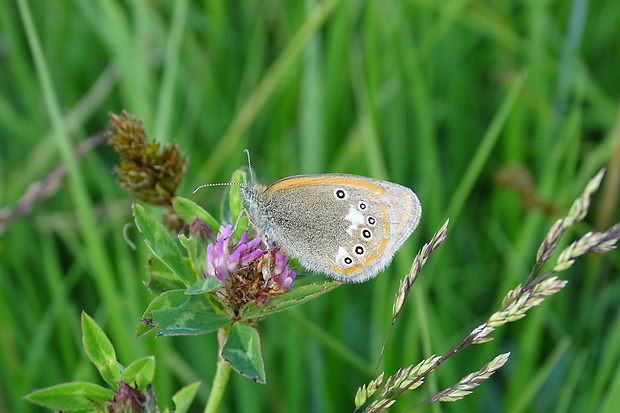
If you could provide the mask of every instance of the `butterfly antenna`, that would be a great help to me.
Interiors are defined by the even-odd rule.
[[[203,184],[196,187],[191,193],[195,193],[200,189],[205,187],[216,186],[236,185],[243,186],[248,184],[246,183],[213,183],[209,184]],[[252,167],[251,166],[250,153],[248,149],[243,150],[247,154],[248,166],[249,170],[252,184],[255,185],[255,181]]]
[[[241,186],[244,184],[238,183],[212,183],[208,184],[203,184],[196,187],[192,192],[192,193],[196,193],[199,189],[206,187],[217,186],[224,186],[237,185]]]
[[[248,166],[252,185],[255,185],[255,182],[253,170],[251,164],[250,153],[248,149],[244,149],[244,151],[247,155]]]

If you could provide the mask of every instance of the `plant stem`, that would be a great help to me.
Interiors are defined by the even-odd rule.
[[[214,378],[210,395],[204,410],[204,413],[216,413],[217,411],[227,385],[231,369],[228,363],[222,358],[221,353],[228,336],[229,329],[223,328],[218,330],[218,337],[219,349],[216,373]]]

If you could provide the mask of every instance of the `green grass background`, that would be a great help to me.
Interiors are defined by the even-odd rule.
[[[151,137],[179,143],[191,161],[179,195],[195,200],[217,215],[223,190],[216,188],[190,194],[197,184],[228,181],[232,172],[246,163],[243,148],[250,148],[256,175],[263,184],[298,173],[346,172],[386,179],[412,187],[424,204],[421,225],[386,272],[362,285],[346,285],[307,305],[269,317],[260,324],[268,383],[263,387],[233,373],[221,412],[351,412],[356,388],[369,381],[390,321],[392,299],[416,252],[449,217],[449,238],[429,259],[390,338],[380,370],[388,374],[435,354],[443,354],[499,307],[502,297],[525,278],[548,227],[565,213],[586,182],[600,167],[609,167],[605,186],[596,196],[590,214],[562,245],[588,231],[603,230],[619,220],[616,191],[619,175],[620,131],[616,130],[620,84],[620,5],[603,0],[407,1],[271,1],[11,0],[0,3],[0,207],[14,207],[29,186],[45,177],[59,163],[70,171],[48,198],[35,203],[30,213],[8,224],[0,238],[0,412],[42,412],[21,398],[35,389],[69,381],[101,381],[80,347],[79,312],[90,313],[111,337],[123,364],[148,354],[157,356],[156,390],[162,407],[180,387],[198,379],[203,382],[193,411],[202,411],[216,366],[216,335],[176,338],[134,338],[135,327],[151,296],[144,287],[148,252],[134,228],[127,232],[140,248],[133,252],[123,238],[123,227],[131,221],[131,199],[117,185],[110,172],[117,157],[108,147],[99,147],[75,162],[71,149],[106,126],[108,111],[128,110],[142,119]],[[492,343],[468,348],[441,366],[419,389],[402,398],[390,411],[402,411],[476,370],[501,352],[513,352],[506,366],[461,402],[422,406],[421,412],[613,412],[620,403],[619,253],[585,257],[564,274],[569,286],[528,313],[527,318],[496,330]],[[538,198],[555,205],[555,212],[523,207],[518,192],[497,184],[496,172],[516,164],[529,170]]]

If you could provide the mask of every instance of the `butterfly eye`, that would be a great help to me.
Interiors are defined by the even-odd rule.
[[[347,193],[342,189],[337,189],[335,192],[335,194],[336,198],[342,200],[347,199]]]
[[[342,266],[345,267],[350,267],[354,262],[354,261],[350,253],[345,248],[341,246],[339,248],[335,258],[337,263]]]

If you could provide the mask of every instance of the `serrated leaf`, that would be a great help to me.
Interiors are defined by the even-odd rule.
[[[191,285],[195,279],[188,269],[186,262],[184,262],[181,249],[178,244],[159,222],[150,216],[142,206],[134,203],[133,208],[136,225],[143,236],[147,245],[153,254],[157,257],[178,276],[181,281],[187,286]]]
[[[260,344],[260,337],[258,331],[254,328],[240,322],[236,322],[231,327],[230,332],[221,354],[224,359],[228,362],[233,370],[258,383],[265,384],[266,380],[264,366]]]
[[[217,330],[230,322],[230,316],[217,313],[208,301],[203,296],[186,296],[193,298],[183,306],[175,308],[166,308],[152,312],[154,325],[163,330],[157,334],[163,336],[178,335],[195,335],[209,333]]]
[[[82,341],[84,349],[88,357],[98,370],[103,379],[113,388],[117,388],[116,381],[120,380],[120,371],[114,348],[111,342],[103,331],[93,319],[88,314],[82,312],[81,320],[82,334]]]
[[[274,298],[265,305],[261,307],[248,310],[243,312],[241,316],[243,320],[265,317],[266,316],[286,309],[291,308],[309,301],[340,286],[341,282],[331,281],[315,283],[292,288],[290,291]]]
[[[175,405],[175,413],[184,413],[188,411],[190,406],[194,399],[201,382],[199,381],[190,384],[184,387],[177,392],[172,398]]]
[[[215,277],[205,277],[186,289],[185,294],[190,295],[201,294],[217,290],[221,287],[221,282]]]
[[[153,381],[155,370],[155,359],[153,356],[149,356],[136,360],[126,367],[121,376],[121,380],[136,388],[141,391],[144,391],[149,384]]]
[[[28,401],[52,409],[70,411],[83,410],[94,411],[97,407],[101,407],[105,403],[113,398],[115,393],[110,390],[95,384],[84,382],[72,382],[70,383],[65,383],[35,391],[25,396]]]
[[[182,305],[183,301],[190,299],[186,295],[184,289],[178,289],[164,292],[151,301],[144,313],[142,317],[144,319],[152,319],[152,311]],[[136,330],[136,336],[139,337],[151,331],[155,327],[141,323]]]

